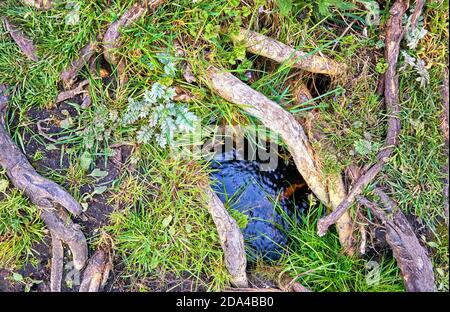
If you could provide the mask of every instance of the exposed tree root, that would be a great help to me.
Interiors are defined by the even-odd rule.
[[[312,55],[308,55],[308,53],[296,50],[289,46],[276,40],[253,31],[244,29],[240,29],[239,33],[231,38],[235,42],[244,45],[249,52],[266,57],[280,63],[287,62],[290,66],[311,72],[324,74],[335,75],[345,72],[345,65],[336,62],[324,56]]]
[[[56,104],[72,98],[76,96],[77,95],[82,94],[87,92],[85,89],[89,82],[88,80],[83,80],[74,88],[70,90],[64,91],[58,94],[58,95],[55,102]]]
[[[63,271],[64,263],[63,265],[64,251],[62,241],[55,235],[52,232],[51,236],[52,242],[52,255],[51,264],[50,287],[50,291],[55,292],[61,292],[61,286]]]
[[[360,203],[368,208],[377,218],[381,220],[386,227],[386,240],[392,249],[395,258],[403,276],[406,290],[412,292],[429,292],[436,291],[434,275],[432,264],[425,249],[420,244],[413,230],[401,210],[395,207],[387,207],[394,210],[391,215],[386,214],[379,206],[363,197],[358,195],[357,199]],[[384,192],[378,189],[377,194],[383,196],[382,201],[390,206],[395,204]]]
[[[21,50],[23,54],[33,61],[37,62],[39,59],[36,54],[36,49],[31,39],[30,39],[21,31],[15,26],[9,22],[9,20],[5,17],[2,18],[2,19],[7,31],[8,31],[11,36]]]
[[[121,18],[111,24],[108,28],[103,37],[103,42],[104,56],[108,63],[117,67],[118,75],[120,84],[124,84],[127,80],[125,72],[125,66],[126,68],[125,60],[118,55],[115,50],[119,47],[120,33],[121,28],[129,26],[145,14],[149,8],[153,10],[166,0],[146,0],[144,1],[139,1],[130,7],[121,17]]]
[[[107,248],[99,248],[94,255],[90,258],[87,266],[83,274],[83,278],[79,290],[81,292],[96,292],[102,289],[105,285],[108,279],[112,266],[110,255],[109,247]]]
[[[248,287],[248,282],[246,272],[246,267],[247,263],[243,236],[235,220],[229,215],[221,201],[211,188],[208,186],[204,188],[209,212],[212,217],[217,229],[221,245],[224,252],[225,264],[232,279],[232,283],[235,287],[242,288]]]
[[[45,10],[51,9],[53,4],[52,2],[54,2],[51,0],[23,0],[25,3],[38,9]]]
[[[445,143],[445,151],[448,158],[449,154],[449,85],[448,74],[448,70],[446,67],[444,75],[444,79],[442,87],[443,109],[443,113],[441,125],[441,128],[444,135]],[[449,173],[448,168],[448,164],[443,170],[445,174],[444,189],[444,211],[446,220],[447,227],[449,223],[449,180],[448,175]]]
[[[400,109],[398,91],[398,76],[396,73],[396,68],[400,47],[400,43],[404,35],[404,29],[402,25],[403,16],[408,7],[409,3],[402,0],[397,0],[393,5],[390,11],[391,16],[388,22],[385,43],[386,49],[385,54],[388,66],[385,76],[385,83],[384,92],[388,118],[388,129],[386,139],[383,148],[377,155],[377,162],[366,170],[352,185],[351,189],[346,197],[333,212],[319,220],[318,225],[318,234],[321,236],[325,235],[329,227],[336,222],[347,210],[352,204],[356,198],[381,170],[390,157],[397,143],[401,125],[400,123],[399,114]]]
[[[79,58],[73,61],[69,67],[69,68],[65,70],[61,73],[60,77],[64,85],[64,89],[70,89],[75,82],[78,73],[84,65],[88,63],[90,59],[96,52],[98,48],[98,44],[95,42],[90,42],[80,50]]]
[[[59,261],[61,257],[60,241],[65,242],[72,251],[74,266],[78,271],[83,267],[87,259],[88,250],[85,238],[78,225],[73,224],[66,210],[74,215],[78,215],[82,212],[82,208],[68,192],[55,183],[39,175],[11,139],[8,133],[5,122],[5,116],[8,102],[8,98],[4,93],[6,90],[6,86],[0,85],[0,151],[0,164],[5,170],[7,175],[15,187],[22,191],[31,201],[41,209],[41,217],[51,232],[53,238],[53,243],[58,244],[53,248],[56,253],[53,260]],[[62,278],[58,276],[52,276],[52,284],[54,289],[58,289],[55,284]],[[55,264],[52,268],[52,273],[60,273],[59,264]]]
[[[293,157],[295,163],[299,171],[314,194],[327,206],[335,209],[345,195],[345,191],[342,180],[340,176],[333,177],[325,181],[320,170],[317,165],[307,137],[302,127],[295,119],[292,114],[283,109],[276,103],[272,101],[259,92],[256,91],[231,74],[210,66],[205,73],[205,77],[209,86],[213,90],[225,99],[235,104],[242,105],[242,109],[259,119],[264,125],[281,136]],[[338,231],[341,244],[347,253],[353,254],[354,250],[351,239],[352,235],[352,225],[350,216],[347,214],[342,214],[338,224]]]

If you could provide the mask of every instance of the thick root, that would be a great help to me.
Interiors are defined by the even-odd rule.
[[[79,290],[81,292],[96,292],[102,289],[105,285],[108,279],[112,266],[110,258],[110,251],[100,248],[90,259],[88,264],[83,274],[83,278]]]
[[[52,240],[52,257],[51,264],[50,287],[50,292],[61,292],[61,286],[63,271],[64,263],[63,265],[64,251],[62,242],[53,232],[51,236]]]
[[[59,75],[63,83],[66,90],[71,88],[75,82],[78,73],[84,65],[88,63],[92,56],[96,53],[98,46],[97,42],[90,42],[80,50],[79,58],[72,62],[70,66]]]
[[[77,225],[73,224],[66,210],[75,215],[79,215],[82,211],[81,207],[69,193],[57,184],[39,175],[14,143],[6,130],[5,119],[8,98],[4,93],[7,87],[0,85],[0,151],[0,164],[5,170],[7,175],[15,187],[22,191],[31,201],[41,209],[41,217],[51,232],[54,243],[60,244],[59,239],[67,243],[72,252],[74,264],[75,268],[79,270],[83,267],[87,259],[87,245],[85,237]],[[59,245],[54,247],[56,254],[54,259],[60,259],[61,250]],[[55,284],[60,278],[55,276],[52,283],[54,289],[58,289]],[[58,272],[57,264],[52,271]]]
[[[286,63],[293,67],[305,70],[311,72],[332,75],[342,74],[345,70],[345,65],[336,62],[324,56],[312,55],[305,52],[299,51],[287,45],[276,40],[256,32],[244,29],[240,29],[238,35],[232,36],[231,39],[236,43],[244,45],[246,49],[252,53],[266,57],[280,63]]]
[[[112,65],[117,66],[118,75],[120,84],[124,84],[128,79],[125,73],[126,63],[116,52],[120,42],[120,30],[125,27],[129,26],[145,14],[149,8],[153,10],[166,0],[146,0],[144,1],[140,1],[131,6],[121,17],[121,18],[111,24],[106,31],[103,37],[103,47],[104,51],[103,53],[106,60]]]
[[[295,119],[292,114],[283,109],[276,103],[272,101],[259,92],[256,91],[231,74],[210,66],[205,75],[207,82],[211,89],[230,102],[241,105],[243,110],[259,119],[264,125],[281,136],[293,157],[296,166],[310,188],[320,201],[334,210],[337,206],[340,199],[345,197],[345,191],[343,187],[341,176],[324,181],[322,174],[315,161],[314,154],[307,137],[302,127]],[[348,254],[354,254],[354,249],[351,243],[351,227],[350,216],[346,215],[341,220],[342,224],[338,228],[340,240],[343,247]],[[340,182],[332,186],[328,186],[334,182]]]
[[[211,215],[216,226],[222,248],[223,248],[225,260],[225,264],[232,279],[232,283],[235,287],[242,288],[248,287],[248,282],[246,272],[247,263],[243,236],[235,220],[229,215],[224,206],[212,189],[209,186],[204,188],[209,212]]]

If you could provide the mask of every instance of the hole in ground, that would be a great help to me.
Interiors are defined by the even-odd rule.
[[[278,146],[271,144],[272,150],[269,154],[267,146],[260,148],[256,147],[245,138],[243,145],[237,148],[235,143],[226,150],[224,145],[215,154],[210,166],[214,170],[211,174],[212,187],[233,217],[238,221],[244,237],[248,259],[252,263],[258,258],[271,261],[279,259],[287,243],[287,233],[291,225],[301,222],[301,215],[309,206],[308,196],[311,192],[292,161],[287,161],[281,155],[286,153],[282,150],[277,154]]]

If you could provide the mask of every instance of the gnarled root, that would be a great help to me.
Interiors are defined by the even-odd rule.
[[[406,290],[412,292],[429,292],[436,291],[435,282],[432,264],[425,249],[421,246],[414,232],[403,213],[393,205],[393,201],[389,199],[385,193],[378,189],[377,192],[378,195],[384,194],[381,199],[385,207],[389,210],[394,209],[392,217],[387,215],[378,205],[361,196],[357,197],[358,201],[369,209],[377,218],[381,220],[386,227],[386,240],[392,249],[393,253],[402,273]]]
[[[242,105],[242,109],[259,119],[266,127],[279,134],[287,145],[290,152],[299,171],[314,194],[327,206],[335,209],[341,199],[345,197],[345,192],[341,177],[337,176],[324,181],[322,174],[315,160],[313,151],[310,146],[308,139],[302,127],[291,114],[283,109],[276,103],[272,101],[259,92],[256,91],[231,74],[211,66],[207,69],[205,77],[209,86],[213,90],[225,99],[235,104]],[[345,215],[339,220],[338,229],[340,241],[343,247],[348,254],[354,254],[354,248],[351,241],[352,226],[350,216]]]
[[[56,245],[53,247],[55,264],[52,267],[52,274],[62,274],[62,270],[59,263],[62,262],[62,254],[61,241],[66,243],[72,251],[74,264],[75,268],[79,270],[83,267],[87,259],[88,250],[85,238],[79,227],[71,221],[67,211],[75,215],[79,215],[82,211],[81,207],[69,193],[57,184],[39,175],[11,139],[6,129],[5,119],[8,97],[4,94],[6,90],[6,86],[0,85],[0,164],[5,170],[7,175],[15,187],[22,191],[31,201],[41,209],[41,217],[49,229],[53,238],[52,242]],[[52,276],[52,290],[58,291],[61,287],[56,284],[61,280],[61,276]]]
[[[404,34],[404,30],[402,24],[403,15],[408,8],[408,3],[402,0],[397,0],[393,5],[390,11],[391,17],[388,22],[385,43],[386,49],[385,54],[389,65],[385,75],[385,86],[384,88],[385,102],[389,118],[388,123],[388,130],[383,148],[377,155],[377,162],[368,168],[353,184],[349,193],[334,211],[328,215],[320,219],[318,223],[318,235],[323,236],[331,225],[337,222],[341,217],[353,203],[356,198],[375,177],[380,172],[384,165],[389,159],[397,143],[401,126],[399,116],[400,108],[398,90],[399,79],[396,73],[396,68],[400,47],[400,43]]]
[[[244,288],[248,287],[248,282],[246,272],[246,256],[243,236],[235,220],[229,215],[221,201],[211,188],[208,186],[204,188],[209,212],[211,215],[216,226],[222,248],[224,252],[225,264],[231,276],[233,285],[239,288]]]
[[[101,247],[95,253],[89,260],[88,264],[83,274],[83,278],[79,290],[81,292],[96,292],[102,289],[105,285],[108,279],[112,266],[110,254],[109,247],[105,248]]]
[[[243,44],[248,51],[252,53],[266,57],[280,63],[285,62],[291,66],[311,72],[332,75],[336,75],[345,72],[345,64],[340,64],[324,56],[310,55],[305,52],[299,51],[285,44],[266,36],[253,31],[244,29],[242,27],[237,35],[231,36],[231,39],[236,43]]]

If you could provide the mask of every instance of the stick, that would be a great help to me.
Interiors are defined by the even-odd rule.
[[[398,86],[399,80],[396,72],[396,68],[400,47],[400,43],[404,35],[404,30],[402,24],[402,18],[408,7],[408,3],[402,0],[397,0],[393,5],[390,11],[391,16],[388,22],[385,42],[386,48],[385,55],[388,62],[388,68],[385,74],[385,86],[384,91],[387,114],[389,115],[387,136],[382,150],[377,155],[377,162],[372,166],[354,183],[348,195],[333,212],[318,221],[318,234],[321,236],[325,235],[329,227],[337,221],[348,208],[352,205],[356,198],[381,170],[390,157],[394,148],[397,144],[398,136],[401,125],[398,117],[400,109],[398,94]]]

